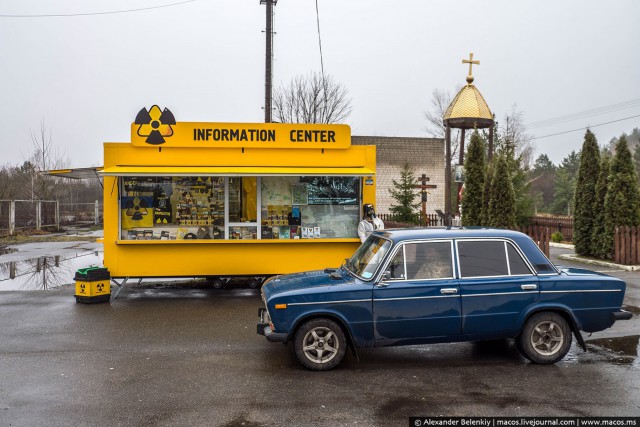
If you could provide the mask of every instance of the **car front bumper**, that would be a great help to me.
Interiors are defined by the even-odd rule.
[[[263,323],[257,323],[257,333],[264,336],[270,342],[283,342],[283,343],[287,341],[287,334],[283,333],[274,333],[269,324]]]
[[[260,321],[257,325],[257,334],[264,336],[270,342],[286,342],[289,334],[283,333],[275,333],[269,323],[269,314],[265,308],[259,308],[258,313]]]

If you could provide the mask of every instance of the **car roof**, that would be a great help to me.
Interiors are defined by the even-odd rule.
[[[525,234],[517,231],[503,229],[483,227],[417,227],[415,228],[387,229],[374,232],[371,235],[383,237],[390,240],[395,244],[405,241],[427,239],[508,239],[514,241],[533,265],[534,265],[539,274],[557,274],[557,270],[532,239]]]
[[[523,238],[529,238],[525,234],[515,231],[495,228],[479,227],[416,227],[410,228],[387,229],[374,232],[377,235],[391,240],[395,243],[405,240],[421,239],[456,238],[505,238],[517,241]]]

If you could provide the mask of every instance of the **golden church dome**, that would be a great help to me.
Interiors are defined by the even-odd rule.
[[[493,120],[493,115],[479,90],[472,84],[474,80],[471,71],[472,64],[479,64],[479,61],[473,61],[473,53],[469,61],[463,59],[463,63],[470,63],[469,75],[467,77],[467,84],[458,93],[446,111],[443,120],[449,122],[452,127],[459,128],[481,128],[488,127]]]

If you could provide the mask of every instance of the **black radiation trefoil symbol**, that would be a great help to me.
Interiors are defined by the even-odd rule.
[[[101,283],[97,284],[97,290],[98,292],[102,292],[104,287],[105,286]]]
[[[173,130],[171,126],[176,124],[174,115],[166,107],[163,112],[157,105],[153,105],[148,112],[144,107],[137,114],[134,124],[140,125],[137,132],[138,136],[147,137],[145,142],[152,145],[159,145],[165,143],[165,137],[171,137],[173,134]]]
[[[85,286],[86,285],[82,284],[80,286],[80,293],[85,293]]]
[[[142,200],[136,197],[132,200],[128,200],[125,204],[126,212],[125,210],[125,215],[130,216],[132,220],[141,220],[149,213],[147,209],[149,207],[147,202],[143,198]]]

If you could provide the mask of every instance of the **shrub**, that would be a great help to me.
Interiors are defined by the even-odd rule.
[[[551,238],[552,242],[556,243],[560,243],[563,239],[563,235],[559,232],[554,232],[551,236]]]

